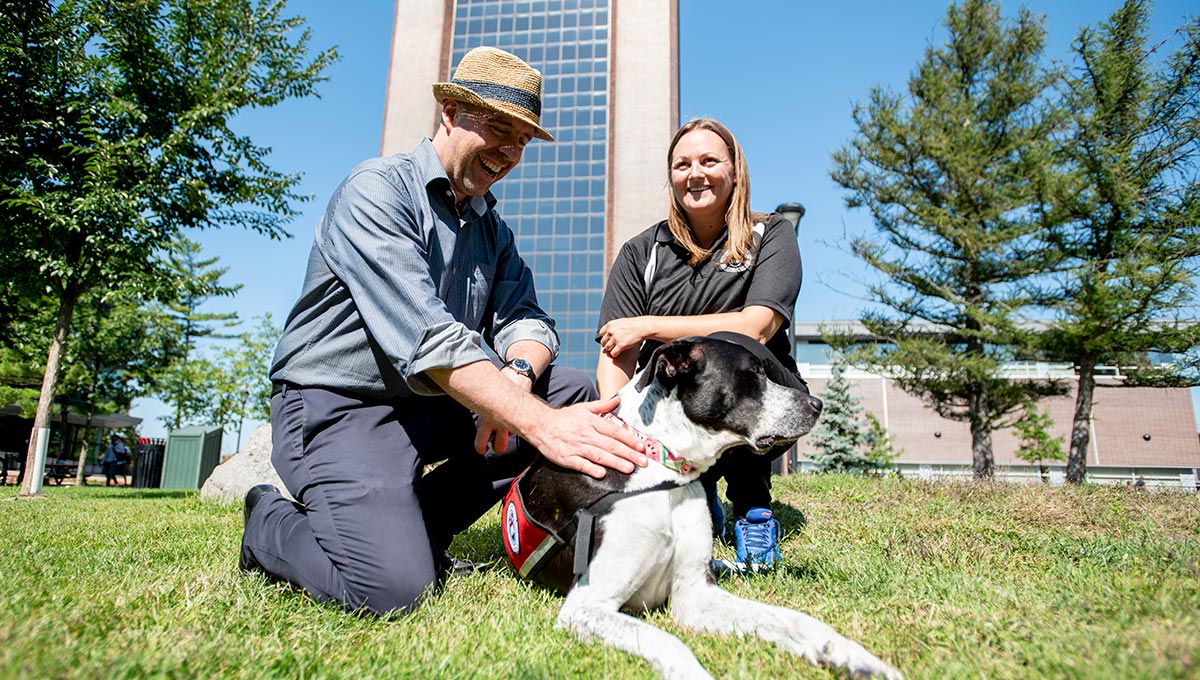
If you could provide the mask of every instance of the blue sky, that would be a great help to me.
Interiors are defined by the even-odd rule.
[[[861,0],[842,2],[680,0],[680,120],[709,115],[725,122],[742,143],[750,168],[753,208],[767,212],[786,200],[802,202],[807,210],[798,237],[806,271],[796,319],[813,321],[852,318],[864,305],[858,294],[865,271],[844,249],[845,235],[869,232],[872,224],[864,213],[845,210],[842,190],[829,179],[830,154],[854,134],[850,114],[854,102],[866,100],[870,86],[880,84],[901,90],[928,46],[943,42],[946,2],[926,0]],[[239,130],[273,149],[270,159],[275,168],[304,174],[299,192],[313,196],[289,229],[292,239],[277,242],[246,231],[203,232],[195,236],[208,256],[217,256],[228,271],[224,280],[245,286],[235,299],[214,301],[206,311],[236,311],[246,322],[269,311],[281,325],[299,291],[314,224],[334,188],[353,165],[379,153],[394,4],[388,0],[290,0],[289,12],[308,18],[313,51],[337,44],[341,57],[319,89],[321,96],[243,115],[238,121]],[[1032,0],[1024,5],[1047,18],[1047,58],[1067,59],[1069,45],[1081,26],[1100,21],[1121,4],[1114,0]],[[1194,5],[1178,0],[1155,4],[1151,38],[1162,39],[1184,22]],[[143,436],[166,436],[156,417],[165,412],[160,402],[139,399],[131,413],[143,419]],[[1005,15],[1012,17],[1021,4],[1003,3]],[[236,434],[226,436],[228,453]],[[412,96],[432,96],[427,88]]]

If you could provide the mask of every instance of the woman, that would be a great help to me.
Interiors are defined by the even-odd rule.
[[[613,264],[601,310],[597,340],[602,348],[597,367],[597,383],[602,396],[611,396],[643,366],[657,345],[680,337],[725,332],[722,337],[743,343],[764,358],[770,379],[793,386],[800,384],[786,331],[801,284],[800,257],[793,227],[782,216],[751,213],[748,170],[739,144],[723,123],[701,117],[685,123],[675,135],[667,153],[672,198],[669,217],[625,243]],[[727,479],[727,497],[734,508],[739,563],[770,566],[779,556],[777,544],[778,524],[770,515],[770,462],[788,448],[783,445],[767,455],[756,455],[747,447],[727,451],[717,465],[701,476],[713,511],[714,533],[724,534],[724,513],[716,492],[717,480]]]

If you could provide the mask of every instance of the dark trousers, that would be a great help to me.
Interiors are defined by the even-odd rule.
[[[749,446],[735,448],[725,452],[714,466],[701,475],[700,479],[710,498],[715,497],[718,479],[726,479],[726,497],[732,505],[734,516],[743,517],[753,507],[768,507],[771,501],[771,488],[772,462],[788,450],[791,444],[777,446],[764,454],[755,453]],[[791,360],[787,366],[762,344],[746,336],[731,332],[717,332],[710,337],[734,342],[748,349],[763,361],[769,380],[791,388],[809,391]]]
[[[246,523],[244,544],[266,571],[305,590],[317,599],[376,614],[413,609],[431,589],[437,578],[435,562],[455,534],[464,530],[502,498],[509,484],[531,461],[536,450],[518,438],[505,453],[477,454],[473,444],[476,428],[474,415],[449,397],[410,397],[393,401],[378,401],[324,389],[287,387],[271,399],[274,467],[298,504],[273,493],[263,497]],[[589,376],[574,369],[551,366],[532,392],[555,407],[598,398]],[[425,475],[424,466],[441,463]]]

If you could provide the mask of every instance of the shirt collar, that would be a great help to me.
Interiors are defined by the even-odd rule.
[[[663,220],[657,227],[655,234],[655,242],[661,244],[672,244],[681,249],[684,248],[670,231],[669,221]],[[709,251],[718,252],[723,246],[728,237],[728,229],[724,229],[714,242]]]
[[[430,139],[426,137],[414,150],[411,155],[415,162],[421,178],[431,196],[437,196],[452,207],[456,207],[452,188],[444,167]],[[496,204],[497,200],[490,190],[485,195],[468,197],[467,206],[478,216],[482,216]]]

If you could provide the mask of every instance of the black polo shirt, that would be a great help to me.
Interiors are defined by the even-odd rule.
[[[688,253],[674,238],[665,220],[639,234],[624,244],[612,267],[600,312],[598,329],[611,320],[636,316],[688,316],[738,311],[749,305],[761,305],[775,310],[785,318],[784,323],[766,345],[788,370],[796,372],[787,333],[801,284],[802,271],[798,246],[792,226],[780,215],[772,215],[760,226],[756,226],[750,262],[743,264],[719,265],[727,234],[722,234],[712,247],[715,254],[695,269],[687,264]],[[638,368],[644,366],[653,350],[662,343],[645,341],[639,351]],[[654,270],[647,277],[647,268],[653,253]]]

